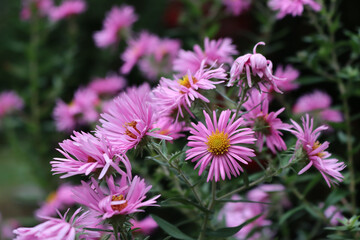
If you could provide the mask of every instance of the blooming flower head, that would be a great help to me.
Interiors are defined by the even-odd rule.
[[[73,186],[72,186],[68,184],[63,184],[54,192],[50,193],[46,200],[38,210],[36,210],[35,215],[39,218],[45,216],[50,216],[48,217],[55,215],[57,210],[61,210],[66,208],[72,206],[75,202],[72,197],[72,192]]]
[[[306,117],[302,119],[302,127],[297,123],[295,121],[291,120],[295,129],[290,131],[297,137],[296,147],[303,150],[309,163],[301,170],[299,171],[299,175],[303,173],[313,166],[321,173],[326,182],[329,187],[331,187],[331,184],[337,184],[337,182],[341,182],[343,179],[343,175],[339,172],[347,166],[343,162],[339,162],[338,159],[330,158],[331,154],[325,151],[329,146],[329,142],[325,141],[324,143],[321,143],[317,140],[320,134],[320,132],[327,129],[327,127],[323,125],[313,130],[313,120],[307,113]]]
[[[54,158],[54,161],[49,162],[51,163],[54,174],[65,174],[59,178],[65,178],[70,176],[83,174],[88,175],[95,172],[99,174],[98,178],[100,179],[104,177],[110,167],[114,168],[119,174],[126,175],[131,174],[131,165],[126,155],[115,151],[109,143],[103,137],[96,137],[88,133],[81,132],[81,133],[74,131],[74,135],[69,139],[65,140],[61,143],[59,143],[61,149],[57,149],[65,158]],[[120,162],[123,163],[126,168],[126,172],[120,169],[119,166]]]
[[[213,113],[213,120],[211,120],[210,116],[204,111],[206,126],[200,122],[197,124],[192,123],[193,128],[190,129],[191,136],[188,137],[188,146],[192,148],[186,151],[187,156],[186,160],[192,159],[192,163],[196,161],[195,169],[200,166],[199,174],[200,176],[210,163],[209,175],[208,173],[207,181],[208,181],[214,178],[216,180],[214,181],[225,180],[226,177],[231,180],[231,175],[238,176],[244,170],[239,163],[246,164],[251,161],[250,157],[255,157],[254,150],[247,147],[238,145],[239,144],[253,144],[256,139],[254,137],[254,132],[248,128],[238,128],[244,125],[244,121],[241,117],[235,120],[235,113],[230,119],[231,110],[226,110],[221,112],[219,119],[217,119],[215,110]]]
[[[304,6],[307,5],[313,9],[311,10],[317,11],[315,12],[320,11],[321,7],[321,5],[314,0],[271,0],[267,3],[271,9],[275,11],[279,11],[276,17],[279,19],[283,18],[287,15],[292,15],[293,17],[297,16],[301,16],[304,9]]]
[[[210,40],[209,38],[205,38],[204,43],[204,49],[203,51],[199,45],[195,45],[193,49],[195,51],[190,51],[180,50],[176,60],[175,58],[173,70],[182,74],[186,74],[189,72],[194,73],[199,70],[201,66],[204,60],[207,66],[219,66],[222,64],[231,64],[233,60],[232,55],[236,54],[238,53],[236,49],[235,45],[232,44],[232,40],[228,38],[221,39],[217,40]]]
[[[24,105],[23,101],[15,92],[11,91],[5,91],[0,93],[0,119],[5,115],[13,111],[22,109]]]
[[[82,181],[82,186],[74,189],[75,200],[79,203],[89,207],[98,213],[104,219],[108,219],[115,215],[126,215],[137,212],[144,211],[140,208],[148,206],[156,206],[156,199],[161,195],[158,195],[150,199],[146,200],[146,195],[152,186],[146,186],[145,181],[136,176],[131,180],[126,176],[122,176],[121,180],[115,182],[112,175],[105,180],[109,189],[105,189],[99,186],[97,181],[93,178],[91,178],[91,184]]]
[[[219,220],[224,219],[227,227],[235,227],[260,214],[263,214],[259,218],[243,227],[241,230],[234,235],[235,238],[240,240],[245,239],[249,239],[253,240],[258,239],[266,239],[273,234],[267,229],[263,229],[263,231],[257,231],[250,237],[246,237],[251,233],[254,228],[265,227],[271,225],[271,221],[266,219],[266,214],[264,214],[264,208],[263,204],[259,203],[241,202],[229,202],[224,205],[218,216]],[[238,200],[242,200],[241,196],[235,195],[231,199],[235,201]],[[267,238],[260,238],[263,236],[267,236]]]
[[[49,17],[51,21],[56,22],[63,19],[68,18],[72,16],[81,14],[82,13],[86,10],[86,2],[83,0],[65,0],[58,6],[52,7],[49,11]]]
[[[150,86],[144,83],[140,88],[130,88],[115,98],[112,105],[108,107],[107,112],[103,113],[100,121],[103,125],[98,128],[97,132],[106,138],[110,143],[113,146],[120,151],[126,151],[137,146],[145,136],[150,136],[167,140],[172,140],[171,137],[162,135],[154,132],[150,132],[152,126],[156,119],[155,113],[153,111],[150,95]]]
[[[279,78],[284,79],[282,80],[275,79],[275,81],[279,89],[283,91],[291,91],[297,89],[299,86],[299,84],[293,82],[299,77],[300,74],[299,71],[294,68],[290,65],[288,65],[285,67],[279,65],[276,70],[274,75]]]
[[[81,223],[88,213],[87,212],[80,214],[81,208],[78,208],[72,216],[69,221],[66,221],[67,216],[69,209],[63,216],[59,213],[60,218],[44,217],[47,221],[44,222],[36,226],[31,228],[21,227],[14,230],[14,232],[17,236],[14,240],[35,240],[54,239],[58,239],[75,240],[78,234],[80,239],[86,238],[87,239],[94,239],[101,236],[98,232],[90,231],[86,231]]]
[[[253,50],[253,54],[246,54],[237,58],[233,64],[230,71],[230,80],[227,86],[232,86],[236,80],[239,80],[238,85],[242,87],[246,86],[250,88],[253,86],[253,82],[257,84],[261,87],[269,89],[269,88],[273,88],[277,92],[282,93],[278,88],[275,80],[284,80],[277,77],[272,74],[272,62],[266,59],[262,54],[256,53],[256,49],[258,45],[265,45],[265,42],[259,42],[254,46]],[[247,84],[240,78],[246,73]],[[251,74],[258,78],[254,79],[251,78]]]
[[[269,101],[266,93],[261,93],[256,90],[251,91],[247,103],[246,101],[243,105],[248,112],[243,115],[248,125],[254,129],[257,140],[257,146],[261,152],[264,143],[264,139],[266,139],[266,145],[274,154],[278,151],[286,150],[287,148],[285,143],[282,138],[282,134],[279,130],[286,130],[288,131],[291,127],[291,125],[282,122],[278,115],[283,112],[286,108],[282,108],[275,112],[269,112]]]
[[[95,78],[88,86],[88,88],[92,90],[94,92],[99,95],[114,95],[116,94],[126,86],[126,80],[122,77],[118,75],[114,74],[110,74],[103,78]]]
[[[149,235],[154,232],[155,229],[158,228],[158,225],[152,217],[149,216],[141,220],[130,219],[130,223],[132,224],[132,229],[134,229],[138,228],[139,229],[134,231],[136,232],[139,232],[145,235]]]
[[[165,102],[168,102],[173,105],[169,108],[177,107],[179,112],[181,116],[183,116],[182,107],[183,107],[191,114],[189,107],[191,107],[191,103],[196,99],[199,99],[205,102],[211,102],[206,97],[199,92],[200,89],[207,90],[216,88],[216,84],[222,83],[226,76],[225,70],[221,66],[218,68],[205,68],[205,61],[203,61],[199,69],[194,73],[189,70],[187,74],[180,78],[173,80],[163,78],[160,80],[164,82],[160,84],[165,88],[169,89],[164,92],[168,92]],[[213,81],[209,79],[216,79],[221,81]]]
[[[222,3],[226,6],[226,10],[230,13],[236,16],[240,15],[241,14],[249,9],[251,4],[251,0],[222,0]]]
[[[94,34],[94,38],[96,45],[100,48],[107,47],[114,44],[118,42],[122,31],[127,31],[131,26],[137,19],[137,17],[134,12],[134,7],[125,5],[120,7],[114,6],[107,14],[105,19],[103,23],[103,30],[99,31]]]
[[[31,12],[33,8],[37,11],[36,14],[37,14],[41,17],[42,17],[46,16],[53,5],[53,1],[51,0],[23,0],[22,3],[22,8],[20,14],[20,18],[25,21],[30,19],[32,14],[32,12]]]
[[[330,109],[331,103],[332,102],[331,98],[327,93],[317,90],[313,92],[302,96],[296,101],[292,111],[296,114],[306,113],[310,113],[313,115],[317,115],[320,119],[324,121],[335,122],[343,122],[343,117],[340,111],[336,110]]]

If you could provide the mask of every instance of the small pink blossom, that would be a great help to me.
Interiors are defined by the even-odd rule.
[[[278,78],[284,79],[282,80],[275,79],[275,81],[279,89],[285,92],[287,91],[291,91],[297,89],[299,86],[299,84],[294,82],[299,76],[300,74],[301,73],[290,65],[287,65],[285,68],[281,65],[279,65],[276,70],[274,75]]]
[[[327,129],[327,127],[323,125],[313,130],[313,120],[307,113],[306,117],[302,119],[302,127],[297,123],[295,121],[291,120],[295,129],[289,131],[297,137],[296,148],[298,149],[302,149],[306,155],[306,157],[309,162],[303,169],[299,171],[299,175],[305,172],[312,166],[318,169],[321,174],[325,180],[328,186],[331,187],[331,184],[337,184],[337,182],[343,181],[344,176],[340,173],[346,166],[343,162],[339,162],[337,158],[330,158],[331,156],[330,152],[324,151],[329,147],[329,142],[325,141],[324,143],[321,143],[317,140],[320,135],[320,132]]]
[[[270,88],[274,89],[276,92],[283,93],[277,88],[276,80],[285,80],[272,75],[272,62],[266,59],[262,54],[256,53],[256,49],[258,45],[265,45],[265,42],[259,42],[254,46],[253,50],[253,54],[246,54],[237,58],[233,64],[230,71],[230,80],[227,86],[233,86],[236,80],[239,80],[238,85],[241,87],[247,87],[251,88],[254,83],[259,85],[260,87],[269,89]],[[247,80],[247,84],[240,79],[245,73]],[[254,79],[251,78],[251,74],[257,78]]]
[[[75,15],[78,15],[82,13],[86,10],[86,2],[83,0],[64,0],[59,6],[55,6],[50,9],[49,12],[49,16],[50,20],[54,22],[71,17]]]
[[[115,95],[126,86],[127,82],[124,78],[116,74],[108,74],[106,77],[102,78],[96,78],[89,83],[88,88],[90,89],[94,92],[99,95]]]
[[[271,9],[275,11],[279,11],[276,17],[279,19],[283,18],[287,15],[292,15],[293,17],[302,15],[304,8],[305,5],[308,5],[313,10],[317,12],[321,10],[321,5],[314,0],[269,0],[268,5]]]
[[[210,117],[204,110],[206,125],[200,122],[197,124],[191,123],[193,127],[190,131],[191,135],[188,138],[189,141],[187,145],[192,148],[186,151],[186,160],[191,160],[192,162],[196,162],[195,169],[200,166],[199,175],[203,173],[207,166],[210,165],[207,181],[214,179],[216,180],[214,181],[225,180],[226,177],[231,180],[231,175],[235,176],[239,176],[243,169],[239,163],[246,164],[252,161],[250,157],[255,157],[254,150],[238,144],[253,144],[256,140],[253,135],[254,133],[250,128],[239,128],[244,125],[244,120],[241,118],[235,119],[235,114],[230,118],[231,112],[229,109],[221,112],[219,119],[216,116],[216,111],[213,112],[213,121]]]
[[[171,136],[173,140],[175,140],[181,137],[182,137],[186,136],[182,133],[181,132],[185,131],[185,122],[177,122],[179,121],[174,122],[173,118],[169,117],[160,117],[153,126],[154,129],[158,128],[160,130],[154,131],[156,132],[163,135]]]
[[[134,11],[134,7],[125,5],[120,7],[114,6],[107,14],[105,19],[103,23],[103,29],[97,32],[93,35],[96,45],[100,48],[104,48],[117,43],[120,39],[120,36],[123,31],[128,31],[128,30],[135,21],[136,23],[137,17]]]
[[[130,223],[133,225],[132,228],[133,229],[140,228],[137,230],[135,230],[135,232],[139,232],[147,236],[152,234],[158,226],[158,225],[152,217],[149,216],[141,220],[130,219]]]
[[[302,96],[298,99],[293,107],[293,112],[296,114],[309,113],[313,115],[317,115],[320,119],[324,121],[335,122],[343,122],[343,116],[339,110],[334,110],[330,109],[332,100],[330,96],[327,93],[317,90],[313,92]]]
[[[152,186],[146,186],[145,181],[136,176],[131,181],[127,176],[123,176],[119,181],[115,182],[112,175],[106,179],[108,190],[99,186],[97,181],[93,178],[91,178],[91,184],[82,181],[82,187],[75,188],[74,192],[76,201],[81,204],[86,206],[95,211],[104,219],[110,218],[116,215],[126,215],[137,212],[142,212],[142,207],[151,206],[156,206],[156,199],[160,197],[160,194],[150,199],[146,200],[146,195]]]
[[[194,45],[193,51],[180,50],[178,56],[175,60],[173,70],[182,74],[187,74],[189,71],[193,74],[200,69],[203,61],[205,61],[205,66],[214,66],[218,67],[223,64],[231,64],[233,60],[232,55],[237,54],[236,46],[232,44],[232,40],[230,38],[226,38],[217,40],[210,40],[209,38],[205,38],[204,43],[204,49],[203,51],[199,45]]]
[[[222,3],[226,6],[226,10],[230,13],[236,16],[240,15],[241,14],[249,9],[251,4],[251,0],[222,0]]]
[[[281,206],[286,207],[292,206],[289,200],[286,195],[286,190],[284,186],[280,184],[261,184],[247,193],[247,199],[258,202],[269,203],[273,203],[273,200],[280,202]],[[267,206],[263,204],[263,207],[266,209],[263,211],[267,212]]]
[[[343,220],[344,218],[344,217],[339,209],[335,206],[331,205],[332,206],[327,207],[324,212],[325,217],[329,219],[330,220],[330,224],[333,226],[339,225],[339,220]],[[319,205],[322,208],[324,204],[323,203]]]
[[[79,107],[72,103],[68,104],[64,103],[62,100],[58,100],[54,109],[53,113],[53,117],[55,121],[56,129],[59,131],[64,131],[71,132],[76,127],[77,123],[77,118],[81,113],[81,111]]]
[[[32,12],[31,11],[33,6],[35,10],[36,9],[37,12],[36,13],[41,17],[43,17],[47,15],[49,11],[53,6],[53,1],[51,0],[23,0],[22,3],[22,8],[20,14],[20,18],[25,21],[29,20],[31,17]]]
[[[17,95],[14,91],[5,91],[0,93],[0,119],[7,114],[17,110],[21,110],[22,109],[24,105],[23,100],[19,97],[21,96]]]

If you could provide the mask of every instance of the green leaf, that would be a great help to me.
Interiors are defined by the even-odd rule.
[[[281,217],[279,221],[279,225],[281,225],[290,217],[297,212],[303,209],[305,207],[301,205],[302,206],[295,207],[297,208],[292,209],[281,216]]]
[[[159,217],[151,214],[151,216],[156,222],[159,226],[161,228],[168,234],[173,237],[177,239],[188,240],[194,240],[194,239],[182,232],[175,226],[174,225]]]
[[[238,226],[234,227],[222,228],[215,231],[209,231],[209,229],[206,233],[207,236],[213,237],[217,237],[221,238],[230,237],[232,236],[238,232],[245,226],[249,224],[259,218],[262,214],[260,214],[250,219],[249,219],[243,223]]]

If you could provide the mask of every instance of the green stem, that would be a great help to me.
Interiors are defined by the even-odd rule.
[[[205,236],[207,224],[209,220],[209,215],[215,206],[216,200],[216,183],[214,179],[212,182],[212,192],[211,190],[212,195],[208,208],[209,211],[206,212],[205,215],[203,223],[201,229],[198,239],[198,240],[202,240],[205,239]]]

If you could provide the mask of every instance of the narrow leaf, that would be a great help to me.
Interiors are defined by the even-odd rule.
[[[180,231],[177,227],[163,219],[155,215],[151,215],[151,216],[156,222],[159,226],[161,228],[168,234],[173,237],[177,239],[186,240],[194,240],[194,239],[184,233]]]

